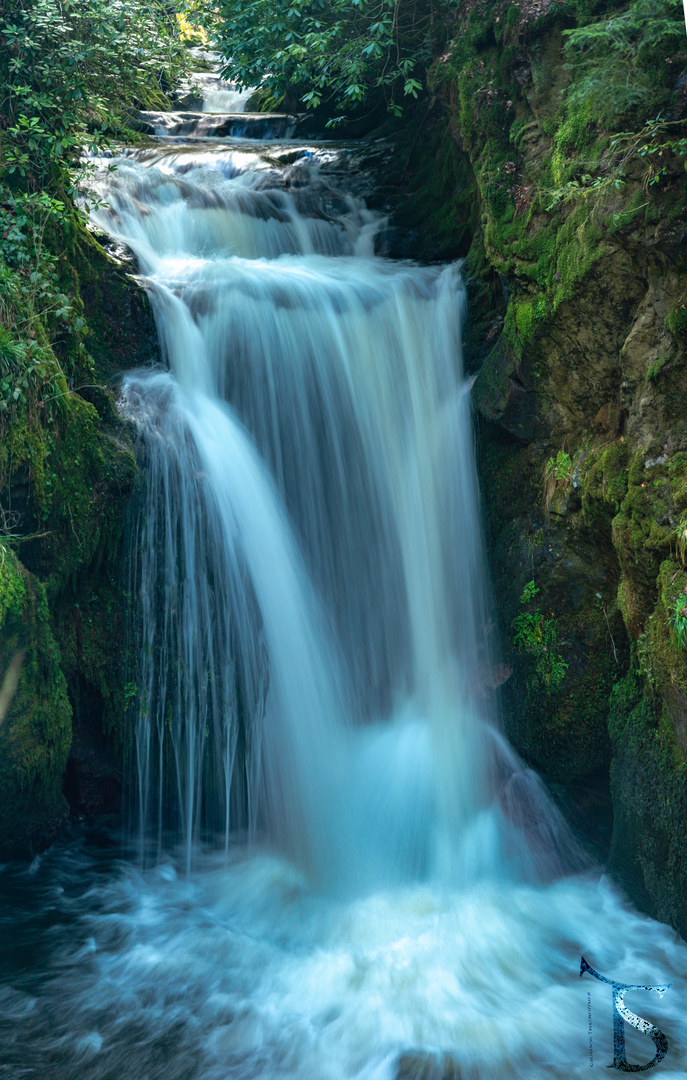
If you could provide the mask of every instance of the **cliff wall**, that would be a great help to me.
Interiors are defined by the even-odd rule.
[[[671,3],[523,3],[464,4],[451,31],[452,39],[429,75],[433,94],[418,143],[410,149],[404,206],[418,211],[417,245],[424,258],[462,254],[472,304],[466,354],[470,369],[478,373],[474,389],[495,601],[501,628],[504,724],[514,745],[580,818],[598,821],[593,840],[616,877],[643,908],[687,933],[687,444],[686,43],[681,8]],[[614,826],[604,837],[604,791],[609,786]],[[421,209],[428,190],[432,190],[431,208]]]

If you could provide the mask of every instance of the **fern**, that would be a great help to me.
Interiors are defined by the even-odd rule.
[[[685,37],[682,0],[634,0],[625,11],[565,32],[565,53],[574,71],[575,78],[567,93],[568,103],[583,110],[588,117],[608,121],[627,114],[637,107],[654,111],[664,105],[672,80],[670,65],[665,64],[665,56],[677,53]]]

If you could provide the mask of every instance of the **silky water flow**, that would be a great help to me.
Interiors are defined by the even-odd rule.
[[[130,543],[136,652],[141,657],[129,697],[136,715],[131,767],[136,858],[106,867],[81,843],[48,854],[32,869],[54,924],[44,976],[0,988],[15,1064],[57,1077],[187,1080],[463,1078],[574,1078],[613,1059],[610,988],[578,976],[581,951],[603,973],[627,982],[671,982],[669,994],[633,998],[630,1004],[670,1034],[663,1076],[684,1076],[685,947],[672,931],[632,911],[583,859],[535,775],[523,767],[498,731],[492,687],[495,679],[468,385],[461,371],[461,324],[466,300],[458,266],[427,267],[375,257],[375,241],[385,222],[346,190],[347,151],[330,146],[166,145],[124,156],[101,179],[107,205],[94,214],[99,225],[134,251],[153,303],[167,367],[131,373],[122,385],[122,409],[138,430],[140,477]],[[628,1029],[628,1059],[651,1060],[654,1043]],[[594,1047],[589,1042],[587,993],[595,1007]]]

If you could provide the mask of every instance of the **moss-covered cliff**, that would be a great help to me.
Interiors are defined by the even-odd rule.
[[[146,294],[131,276],[132,265],[107,253],[74,204],[92,167],[92,154],[110,136],[128,137],[131,115],[138,107],[169,107],[164,89],[173,87],[186,65],[172,11],[131,0],[120,3],[115,20],[106,0],[75,0],[66,9],[47,0],[14,0],[0,10],[0,475],[0,858],[30,852],[47,843],[68,810],[63,787],[75,813],[103,807],[116,792],[120,754],[109,760],[107,738],[114,739],[123,710],[123,599],[119,568],[124,519],[135,472],[132,437],[115,409],[110,379],[117,372],[157,358],[156,332]]]
[[[76,813],[118,806],[119,753],[111,757],[108,750],[120,741],[123,710],[125,598],[121,578],[121,547],[127,505],[136,469],[131,432],[117,413],[108,381],[117,370],[151,362],[157,357],[156,331],[146,294],[128,273],[129,267],[114,260],[89,232],[77,224],[52,238],[53,253],[59,259],[61,287],[79,321],[79,342],[71,335],[55,336],[48,318],[33,320],[34,331],[55,365],[51,380],[30,386],[0,413],[0,667],[6,701],[0,712],[0,858],[37,851],[50,840],[71,808]]]
[[[432,182],[439,193],[422,219],[422,253],[431,259],[452,248],[463,255],[473,305],[467,343],[469,369],[479,371],[475,389],[493,578],[509,677],[503,688],[504,722],[515,747],[551,781],[596,787],[610,771],[614,817],[610,864],[615,875],[647,909],[687,932],[687,779],[684,766],[687,724],[687,627],[685,558],[687,537],[687,173],[687,50],[681,6],[669,0],[635,0],[631,4],[572,0],[566,4],[462,4],[449,32],[453,38],[429,76],[435,102],[406,167],[407,206]]]

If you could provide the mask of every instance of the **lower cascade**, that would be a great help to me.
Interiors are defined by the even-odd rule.
[[[49,1059],[57,1077],[193,1080],[345,1080],[572,1078],[613,1061],[611,988],[579,973],[581,952],[604,975],[630,984],[671,983],[669,994],[630,997],[628,1005],[672,1032],[681,1031],[687,950],[671,930],[631,910],[587,862],[535,774],[523,766],[498,730],[498,650],[492,639],[470,409],[470,382],[461,371],[461,328],[466,299],[459,266],[421,266],[374,255],[386,221],[348,191],[346,147],[235,143],[131,151],[102,173],[99,226],[133,250],[152,299],[167,368],[131,372],[122,385],[122,409],[137,429],[141,478],[130,527],[133,650],[141,663],[132,673],[131,860],[116,866],[77,846],[66,861],[47,854],[38,867],[62,959],[42,994],[0,987],[1,1034],[16,1066]],[[626,1024],[627,1061],[645,1065],[656,1051],[647,1035]],[[674,1038],[660,1069],[665,1077],[684,1076],[685,1048]],[[595,1016],[593,1060],[587,1003]]]

